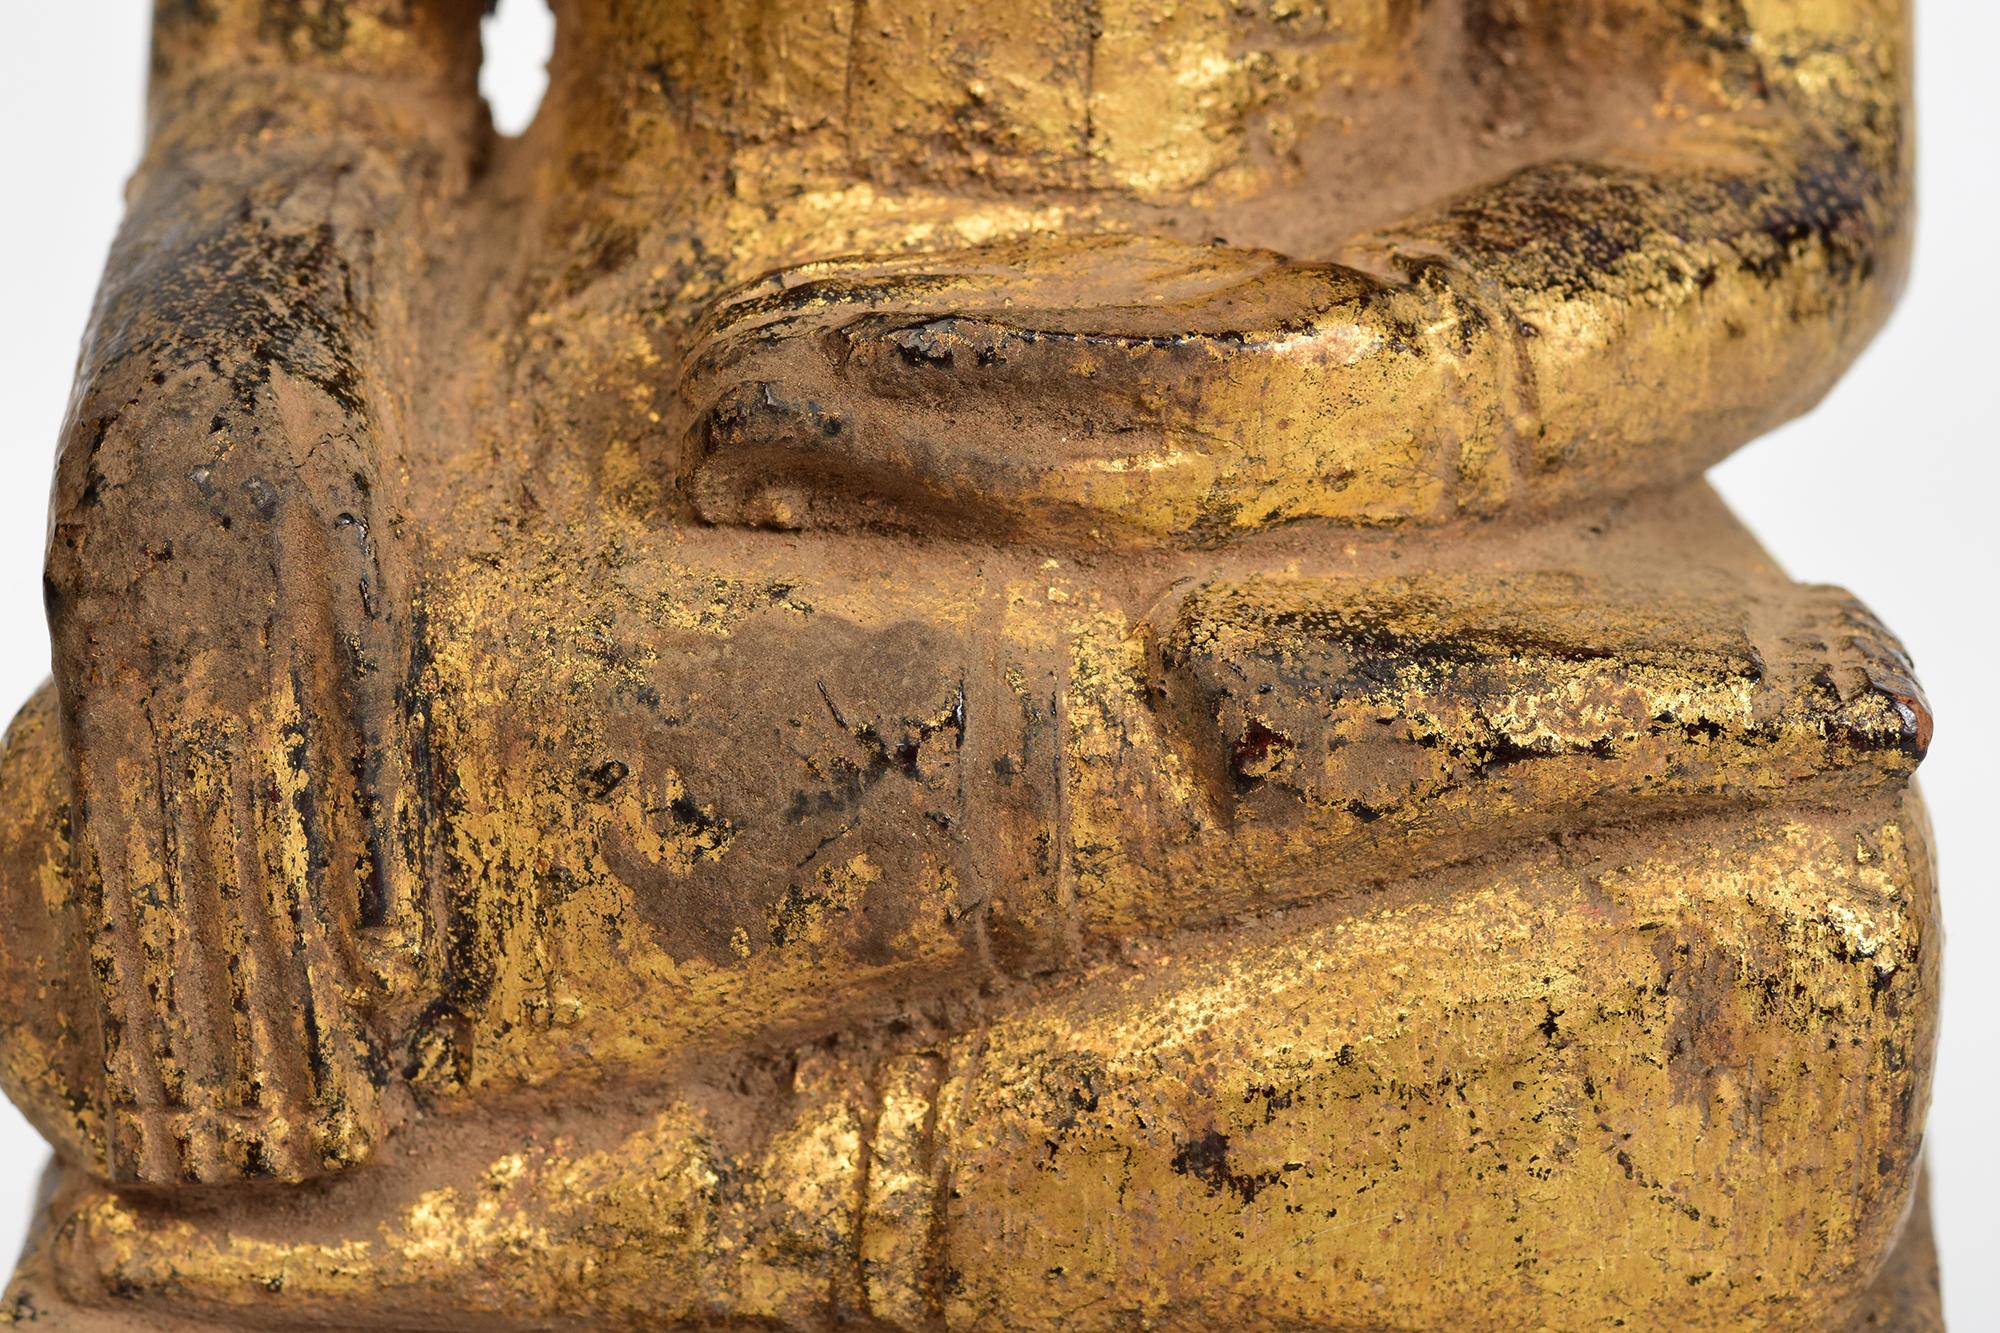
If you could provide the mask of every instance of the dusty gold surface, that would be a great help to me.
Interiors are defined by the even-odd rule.
[[[148,151],[91,329],[56,482],[47,579],[57,667],[0,752],[0,1079],[59,1155],[2,1319],[50,1327],[1241,1330],[1940,1328],[1926,1218],[1911,1211],[1935,1033],[1940,930],[1927,830],[1911,781],[1932,723],[1896,641],[1845,593],[1791,583],[1699,481],[1709,462],[1812,404],[1886,316],[1907,261],[1906,20],[1895,0],[1480,0],[561,3],[550,99],[522,139],[494,137],[476,95],[476,2],[161,0]]]

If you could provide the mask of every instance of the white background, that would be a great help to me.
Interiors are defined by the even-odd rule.
[[[2000,572],[2000,355],[1993,332],[2000,320],[2000,7],[1987,0],[1918,0],[1922,218],[1914,282],[1891,328],[1814,415],[1758,443],[1715,473],[1729,501],[1797,577],[1842,584],[1860,594],[1910,646],[1938,716],[1937,739],[1923,776],[1939,837],[1949,930],[1944,1032],[1929,1147],[1949,1316],[1959,1333],[2000,1328],[2000,1147],[1991,1135],[2000,1088],[1993,1029],[2000,1020],[2000,899],[1993,825],[2000,763],[2000,657],[1994,579]],[[0,12],[0,433],[0,716],[26,698],[49,670],[39,585],[48,479],[81,331],[121,206],[121,184],[139,149],[147,0],[5,0]],[[488,88],[504,128],[519,128],[539,93],[549,25],[539,0],[505,0],[497,26],[489,24]],[[0,1102],[0,1257],[16,1251],[45,1147],[12,1110]]]

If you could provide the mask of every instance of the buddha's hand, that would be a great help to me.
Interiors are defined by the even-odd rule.
[[[1327,236],[1295,254],[1145,237],[1073,234],[802,265],[748,284],[711,305],[682,375],[678,470],[694,510],[712,521],[810,529],[897,521],[921,529],[1059,533],[1103,541],[1219,540],[1305,518],[1374,524],[1553,510],[1578,498],[1682,481],[1815,402],[1885,317],[1904,274],[1909,193],[1902,121],[1907,69],[1901,13],[1885,0],[1770,5],[1695,22],[1660,6],[1606,5],[1629,38],[1660,28],[1646,115],[1602,126],[1561,152],[1523,166],[1501,154],[1468,171],[1460,192],[1371,231]],[[1561,5],[1525,24],[1554,48],[1569,40]]]
[[[408,921],[420,820],[406,791],[411,565],[397,507],[402,441],[388,345],[427,203],[451,176],[449,148],[401,124],[421,119],[416,107],[362,87],[367,110],[347,111],[355,74],[287,66],[282,52],[211,70],[236,33],[180,30],[236,21],[162,15],[154,138],[95,315],[61,452],[53,505],[47,589],[74,812],[69,905],[89,950],[103,1043],[96,1085],[104,1171],[112,1180],[153,1184],[312,1176],[362,1159],[393,1118],[369,1013],[405,985],[414,935]]]

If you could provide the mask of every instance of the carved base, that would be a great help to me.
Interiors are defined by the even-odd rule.
[[[35,1224],[0,1307],[0,1326],[30,1326],[39,1333],[194,1333],[215,1328],[208,1322],[165,1317],[155,1309],[129,1310],[84,1309],[66,1301],[58,1294],[53,1268],[47,1204],[60,1172],[53,1165],[46,1174],[36,1208]],[[1904,1234],[1843,1333],[1944,1333],[1945,1328],[1927,1184],[1920,1185]],[[359,1314],[349,1329],[391,1328],[369,1323]]]

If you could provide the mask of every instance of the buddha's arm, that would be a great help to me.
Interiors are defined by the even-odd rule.
[[[849,261],[778,275],[719,304],[683,385],[689,431],[683,468],[695,510],[714,521],[813,526],[867,523],[890,507],[919,511],[928,528],[973,525],[1110,540],[1217,539],[1300,518],[1381,524],[1552,509],[1581,497],[1682,480],[1813,403],[1880,324],[1899,290],[1907,246],[1906,22],[1897,0],[1771,0],[1665,23],[1654,109],[1633,125],[1605,126],[1591,147],[1533,165],[1336,247],[1344,263],[1309,263],[1261,252],[1128,239],[1066,239],[893,261]],[[1628,39],[1662,28],[1660,6],[1618,4],[1635,13]]]
[[[477,4],[334,3],[310,7],[225,1],[158,6],[149,144],[89,331],[58,465],[47,570],[54,662],[76,809],[70,909],[91,946],[102,1036],[101,1167],[113,1180],[170,1183],[308,1177],[361,1158],[386,1129],[381,1063],[366,1013],[402,988],[415,942],[415,864],[420,827],[403,780],[409,571],[398,484],[414,451],[403,436],[406,308],[429,217],[463,186],[485,123],[475,89]]]

